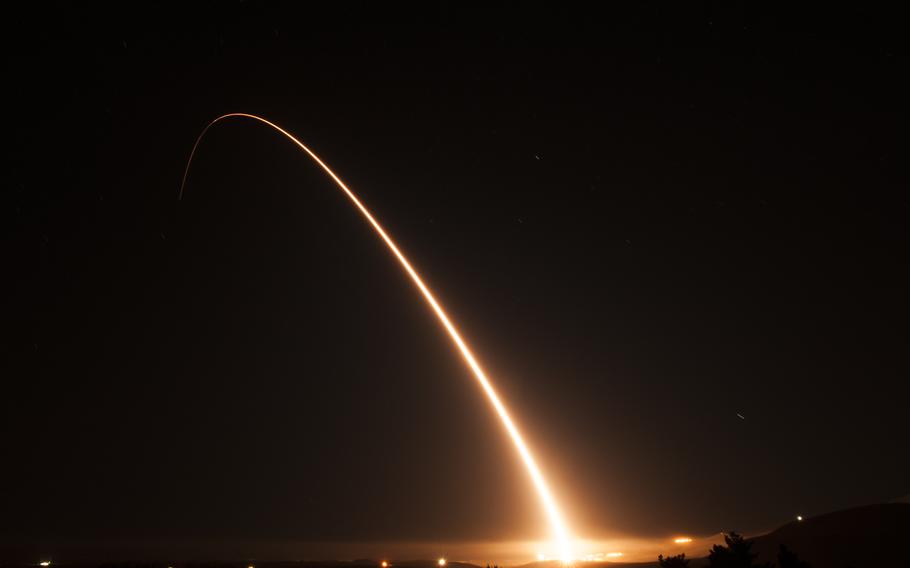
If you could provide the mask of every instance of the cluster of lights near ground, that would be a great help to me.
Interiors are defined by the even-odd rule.
[[[619,551],[613,551],[611,552],[602,552],[586,554],[581,556],[574,557],[564,563],[569,564],[577,562],[581,563],[588,562],[597,562],[614,561],[624,556],[624,553]],[[692,543],[693,539],[689,537],[676,537],[671,541],[677,545],[684,545]],[[538,553],[536,558],[538,562],[547,562],[560,559],[547,556],[542,553]]]
[[[548,562],[556,560],[562,560],[565,564],[578,563],[587,563],[615,561],[624,557],[624,553],[619,551],[612,551],[610,552],[602,552],[587,554],[581,556],[573,557],[568,560],[548,556],[542,553],[536,555],[537,562]],[[695,542],[693,538],[685,536],[673,537],[671,542],[677,545],[689,545]],[[447,559],[443,557],[439,557],[436,561],[438,568],[445,568],[448,563]],[[51,560],[40,560],[36,565],[42,568],[49,568],[52,564]],[[392,562],[388,560],[383,560],[379,562],[379,568],[393,568]],[[805,518],[801,515],[796,515],[796,521],[801,522]],[[256,565],[249,565],[245,568],[256,568]],[[167,566],[167,568],[175,568],[172,566]]]
[[[619,559],[624,556],[623,552],[615,551],[613,552],[589,554],[564,561],[567,565],[575,562],[601,562]],[[537,562],[547,562],[555,560],[564,560],[550,557],[538,552],[537,557]],[[687,544],[693,542],[693,539],[688,537],[680,537],[673,540],[674,544]],[[382,560],[379,564],[380,568],[390,568],[394,565],[387,560]],[[446,566],[447,560],[441,557],[437,560],[437,564],[440,568]],[[251,566],[247,568],[255,568]]]
[[[569,564],[573,562],[602,562],[610,559],[622,557],[624,553],[616,551],[618,552],[600,553],[589,554],[579,557],[570,559],[566,564]],[[543,554],[537,554],[537,562],[547,562],[558,559],[548,557]]]
[[[575,562],[603,562],[612,560],[616,560],[624,556],[623,552],[617,551],[587,554],[567,560],[547,556],[542,553],[537,554],[537,561],[542,562],[547,562],[555,560],[562,560],[567,564]],[[692,543],[693,539],[689,537],[678,537],[673,539],[673,543],[680,545]],[[388,560],[382,560],[379,564],[379,568],[392,568],[393,564]],[[444,568],[447,564],[446,558],[442,557],[437,559],[436,563],[440,568]],[[47,568],[51,566],[51,560],[42,560],[37,564],[42,568]],[[253,565],[249,565],[245,568],[257,568]],[[797,520],[801,521],[802,517],[798,515]],[[175,568],[172,566],[167,566],[167,568]]]
[[[602,562],[617,559],[624,556],[623,552],[615,551],[614,552],[587,554],[583,556],[567,559],[559,559],[568,564],[575,562]],[[691,544],[694,540],[689,537],[676,537],[671,541],[675,544],[680,545]],[[538,562],[546,562],[558,559],[549,557],[539,552],[536,558]],[[52,564],[50,560],[41,560],[36,564],[42,568],[48,568]],[[443,557],[439,557],[436,563],[441,568],[447,566],[447,560]],[[379,564],[380,568],[391,568],[392,564],[387,560],[383,560]],[[796,522],[802,522],[804,518],[802,515],[796,515]],[[257,568],[253,565],[248,565],[247,568]],[[167,568],[175,568],[172,566],[167,566]]]
[[[443,567],[447,564],[447,560],[445,558],[441,557],[437,560],[437,565],[441,567]],[[392,566],[391,563],[386,560],[384,560],[380,562],[380,567],[383,568],[390,568],[388,567]]]
[[[624,556],[623,552],[615,551],[588,554],[578,557],[571,558],[567,560],[555,558],[547,556],[542,553],[537,553],[536,560],[539,562],[547,562],[555,560],[562,560],[567,564],[575,562],[601,562],[619,559]],[[685,545],[693,543],[693,538],[681,536],[672,539],[673,543],[679,545]],[[49,568],[52,564],[51,560],[41,560],[36,564],[42,568]],[[394,565],[388,560],[382,560],[379,564],[379,568],[390,568]],[[447,560],[443,557],[439,557],[436,562],[439,567],[444,568],[447,564]],[[795,517],[797,522],[801,522],[805,519],[801,514]],[[253,565],[248,565],[247,568],[257,568]],[[167,568],[175,568],[172,566],[167,566]]]

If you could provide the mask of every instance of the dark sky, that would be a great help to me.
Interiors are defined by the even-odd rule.
[[[891,499],[910,492],[908,438],[908,196],[904,131],[906,58],[899,19],[871,8],[837,13],[791,13],[704,3],[591,13],[561,3],[429,4],[418,10],[346,5],[332,12],[245,3],[206,3],[197,9],[55,7],[8,15],[4,24],[7,158],[4,177],[0,527],[3,540],[274,538],[321,540],[537,538],[548,532],[530,483],[470,373],[391,256],[329,180],[295,148],[263,126],[240,121],[214,127],[200,150],[182,203],[175,198],[189,148],[205,122],[224,112],[255,112],[282,124],[319,152],[372,208],[448,307],[523,427],[577,534],[600,538],[616,532],[645,536],[773,528],[795,516]]]

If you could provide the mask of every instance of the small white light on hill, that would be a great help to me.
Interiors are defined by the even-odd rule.
[[[51,562],[49,561],[42,561],[38,564],[43,567],[47,567],[51,565]]]
[[[797,521],[802,521],[803,519],[804,518],[800,515],[797,516]]]

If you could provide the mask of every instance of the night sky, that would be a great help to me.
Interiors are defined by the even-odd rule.
[[[525,471],[469,371],[390,254],[326,176],[284,138],[248,120],[215,126],[198,152],[182,202],[175,197],[192,142],[208,121],[225,112],[253,112],[280,123],[319,153],[376,213],[454,317],[521,425],[577,535],[592,537],[768,530],[793,518],[910,494],[908,224],[904,80],[907,64],[899,18],[872,8],[836,13],[794,13],[702,3],[589,13],[560,3],[428,4],[418,10],[344,4],[335,11],[213,1],[195,8],[50,6],[5,17],[6,151],[2,213],[3,244],[0,541],[197,539],[384,540],[545,538],[549,530]]]

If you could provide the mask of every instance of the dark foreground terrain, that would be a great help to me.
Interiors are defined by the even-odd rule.
[[[910,540],[910,503],[890,503],[867,506],[834,512],[789,523],[767,534],[753,539],[753,551],[759,554],[758,561],[774,561],[781,543],[794,551],[814,568],[910,567],[907,545]]]

